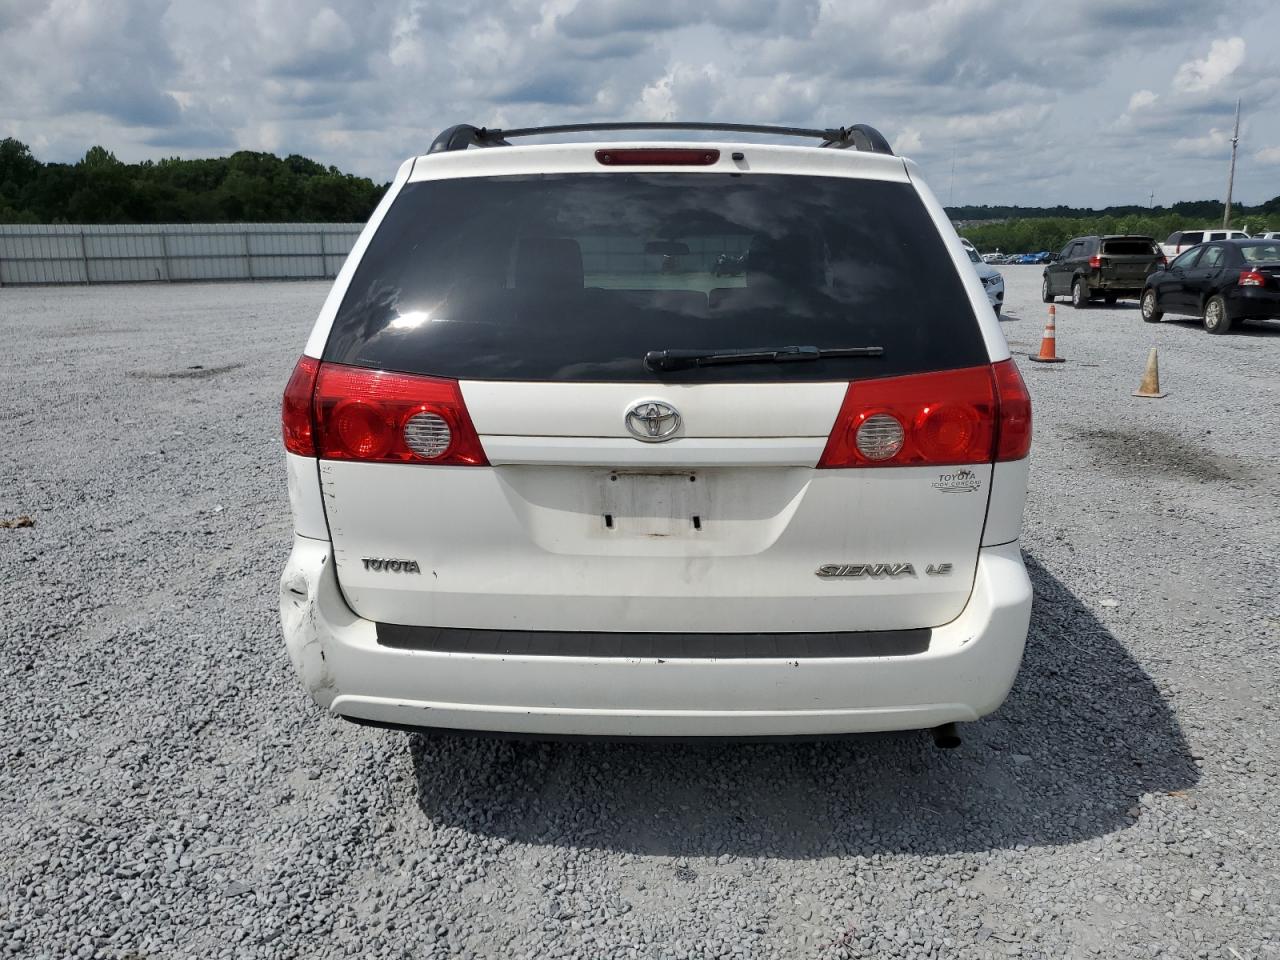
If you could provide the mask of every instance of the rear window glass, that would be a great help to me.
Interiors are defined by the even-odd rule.
[[[765,175],[596,173],[450,179],[409,184],[392,205],[360,263],[333,324],[324,360],[461,379],[555,381],[666,381],[839,380],[964,367],[987,362],[985,347],[966,291],[943,240],[911,185],[840,178]],[[880,346],[883,356],[689,368],[656,374],[644,367],[643,356],[653,350],[735,350],[792,345],[823,347]]]
[[[1122,239],[1103,240],[1102,245],[1102,253],[1114,255],[1157,255],[1158,252],[1154,241],[1146,239],[1139,239],[1128,238]]]
[[[1251,243],[1241,244],[1238,248],[1248,264],[1274,263],[1280,263],[1280,242],[1274,242]]]

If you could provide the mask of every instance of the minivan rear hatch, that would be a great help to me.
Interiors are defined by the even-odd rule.
[[[997,385],[969,293],[933,218],[904,174],[892,179],[731,172],[609,169],[598,172],[480,175],[410,182],[395,200],[355,271],[324,350],[323,369],[341,370],[325,416],[365,405],[333,429],[340,439],[319,465],[339,582],[355,613],[382,623],[521,631],[754,632],[894,630],[942,625],[960,614],[970,594],[991,482]],[[415,462],[413,455],[364,456],[361,417],[383,417],[395,430],[436,401],[414,407],[414,389],[449,398],[440,421],[484,450],[479,462]],[[852,430],[880,414],[864,433],[879,462],[859,454]],[[378,407],[380,390],[396,392],[398,407]]]

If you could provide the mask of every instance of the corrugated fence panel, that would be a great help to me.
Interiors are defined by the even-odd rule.
[[[301,223],[293,224],[51,225],[0,225],[0,284],[37,284],[275,279],[318,279],[335,277],[364,225]]]

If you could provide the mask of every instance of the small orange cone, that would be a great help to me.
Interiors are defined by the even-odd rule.
[[[1157,349],[1153,347],[1150,351],[1143,377],[1139,387],[1131,394],[1136,397],[1147,398],[1162,398],[1168,395],[1160,390]]]
[[[1046,363],[1058,363],[1065,362],[1065,358],[1056,356],[1056,307],[1051,304],[1048,308],[1048,320],[1043,334],[1039,355],[1029,355],[1030,361]]]

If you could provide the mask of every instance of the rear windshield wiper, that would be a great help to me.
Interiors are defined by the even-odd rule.
[[[878,357],[883,355],[885,349],[880,346],[866,346],[823,348],[808,345],[725,350],[674,349],[649,351],[645,354],[644,363],[647,368],[654,371],[668,371],[693,367],[739,364],[808,361],[838,357]]]

